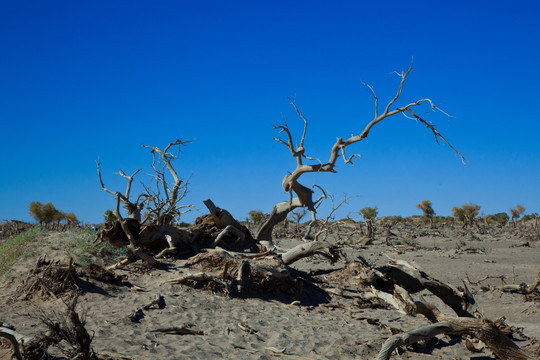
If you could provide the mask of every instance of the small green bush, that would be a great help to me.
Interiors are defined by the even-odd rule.
[[[378,211],[377,207],[365,207],[361,209],[358,214],[364,218],[364,220],[371,220],[377,217]]]
[[[258,210],[252,210],[248,212],[249,220],[250,220],[256,225],[263,221],[264,219],[264,215],[262,211]]]
[[[509,217],[507,213],[503,212],[501,212],[493,215],[493,220],[502,225],[504,225],[509,222]]]

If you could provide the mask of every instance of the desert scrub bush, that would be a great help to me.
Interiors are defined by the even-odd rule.
[[[361,209],[358,214],[364,218],[364,220],[372,220],[377,217],[378,211],[377,207],[365,207]]]
[[[514,208],[511,208],[509,209],[511,214],[512,220],[514,227],[516,227],[516,222],[519,218],[525,211],[525,208],[521,205],[517,204]]]
[[[505,225],[508,223],[509,219],[509,218],[508,214],[504,212],[500,212],[493,215],[493,220],[497,222],[497,223],[501,225]]]
[[[473,203],[467,203],[459,207],[454,206],[452,209],[452,215],[459,221],[463,222],[463,228],[474,225],[475,217],[478,216],[481,206]]]
[[[423,201],[415,206],[419,209],[422,210],[424,218],[427,222],[428,220],[433,227],[433,217],[435,214],[434,210],[433,210],[431,201],[427,200],[423,200]]]
[[[43,234],[43,230],[37,227],[27,230],[19,234],[12,236],[2,243],[0,245],[0,280],[6,276],[13,265],[18,260],[33,255],[35,247],[30,245],[34,245]]]
[[[248,213],[248,218],[253,224],[257,225],[261,223],[264,219],[264,214],[262,211],[258,210],[250,210]]]

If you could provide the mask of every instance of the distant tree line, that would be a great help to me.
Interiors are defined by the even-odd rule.
[[[78,225],[78,220],[76,216],[73,212],[67,213],[59,210],[51,203],[41,204],[43,203],[35,201],[30,203],[29,208],[29,212],[32,217],[40,223],[40,225],[49,224],[53,223],[58,224],[64,222],[69,225]]]
[[[524,215],[526,209],[521,204],[509,209],[510,216],[507,212],[500,212],[479,217],[481,206],[477,204],[469,202],[459,206],[455,206],[451,208],[452,215],[447,217],[435,216],[436,214],[433,208],[431,200],[423,200],[415,206],[423,212],[422,217],[433,225],[435,221],[457,221],[462,223],[464,228],[473,226],[477,220],[482,219],[487,224],[494,222],[504,226],[510,222],[515,227],[520,218],[524,221],[533,220],[538,221],[538,213],[533,213]],[[358,215],[362,216],[364,220],[369,223],[373,221],[378,215],[378,208],[367,206],[358,211]],[[251,210],[249,213],[249,220],[255,224],[259,223],[266,217],[260,210]],[[292,213],[289,219],[298,225],[303,216],[307,213],[303,212],[298,214]],[[398,220],[403,218],[399,216],[390,217]]]

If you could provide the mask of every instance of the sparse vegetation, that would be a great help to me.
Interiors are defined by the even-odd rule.
[[[264,221],[264,215],[262,211],[258,210],[252,210],[248,212],[249,219],[252,223],[256,225],[260,224],[263,219]]]
[[[428,220],[431,224],[433,227],[433,217],[435,214],[434,210],[433,210],[431,201],[427,200],[423,200],[423,201],[415,206],[419,209],[422,210],[424,218]]]
[[[467,203],[459,207],[454,206],[452,209],[452,214],[455,218],[457,220],[463,223],[463,228],[465,228],[474,224],[475,224],[475,218],[478,216],[481,206],[473,203]]]
[[[366,237],[368,240],[367,245],[370,241],[371,243],[374,239],[374,232],[373,219],[375,219],[378,213],[378,211],[377,207],[364,207],[359,211],[359,215],[363,217],[366,223]]]
[[[15,263],[20,260],[25,258],[38,256],[37,249],[43,245],[44,238],[51,234],[59,234],[54,236],[54,240],[48,246],[52,249],[58,250],[66,252],[66,256],[73,258],[75,262],[83,266],[88,264],[95,257],[110,259],[110,261],[117,261],[126,257],[129,251],[127,248],[116,248],[112,246],[107,242],[103,242],[99,244],[94,244],[95,234],[93,230],[82,228],[61,232],[47,232],[39,227],[35,227],[13,236],[0,243],[0,280],[4,277]]]
[[[94,242],[96,234],[93,230],[87,229],[76,229],[78,230],[66,232],[65,236],[69,241],[66,247],[69,248],[68,255],[72,257],[76,263],[84,266],[91,262],[93,257],[106,258],[116,261],[126,257],[130,250],[125,247],[119,248],[111,246],[108,242],[102,242],[96,245]]]
[[[519,218],[525,212],[525,208],[521,205],[517,204],[514,208],[510,208],[511,217],[514,227],[516,227],[516,222]]]
[[[39,227],[37,227],[25,231],[8,239],[0,244],[0,281],[5,276],[16,261],[21,258],[33,254],[35,247],[29,245],[35,244],[37,239],[44,233]]]
[[[376,218],[378,213],[378,208],[376,207],[365,207],[361,209],[358,214],[364,218],[364,220],[372,220]]]
[[[36,220],[40,223],[40,225],[53,223],[60,224],[61,221],[65,221],[68,225],[74,225],[78,224],[78,220],[76,216],[73,212],[69,213],[66,213],[56,209],[54,205],[50,202],[45,204],[36,201],[30,203],[29,208],[29,214]]]
[[[508,214],[504,212],[500,212],[493,215],[493,220],[497,222],[497,223],[501,225],[505,225],[508,223],[509,219],[509,218]]]
[[[117,220],[116,215],[115,215],[113,210],[107,209],[104,214],[105,223],[113,223]]]

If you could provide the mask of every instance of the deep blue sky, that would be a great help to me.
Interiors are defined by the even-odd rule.
[[[128,173],[144,168],[137,180],[147,180],[151,156],[140,144],[162,147],[179,137],[196,140],[186,148],[175,166],[184,178],[191,177],[190,194],[185,200],[201,210],[185,217],[188,222],[206,211],[201,201],[210,198],[242,220],[252,208],[270,212],[273,204],[289,198],[281,188],[282,177],[296,165],[286,148],[271,139],[277,135],[272,125],[281,125],[285,116],[298,137],[303,123],[291,111],[286,97],[294,97],[309,123],[306,145],[308,155],[326,160],[335,138],[358,134],[373,117],[373,100],[363,81],[373,86],[383,104],[393,97],[400,79],[391,71],[406,69],[414,56],[414,68],[404,88],[400,105],[427,96],[456,118],[449,119],[441,114],[424,114],[471,161],[466,165],[445,145],[437,145],[422,125],[401,116],[387,119],[373,129],[369,138],[348,148],[348,153],[361,153],[353,168],[339,160],[336,174],[309,174],[300,179],[307,187],[316,183],[340,199],[345,193],[354,197],[338,216],[356,213],[363,206],[378,206],[380,215],[417,215],[416,203],[429,198],[437,214],[449,216],[451,207],[468,202],[479,203],[484,214],[506,211],[520,202],[529,212],[540,212],[540,157],[538,104],[540,99],[540,2],[536,1],[369,1],[269,1],[90,1],[4,1],[0,1],[0,220],[30,220],[27,207],[31,201],[50,202],[63,211],[74,212],[86,223],[101,222],[104,211],[114,206],[114,200],[100,189],[94,161],[100,157],[104,181],[110,189],[124,191],[125,181],[113,173],[121,169]],[[322,206],[319,215],[324,217],[329,208]]]

